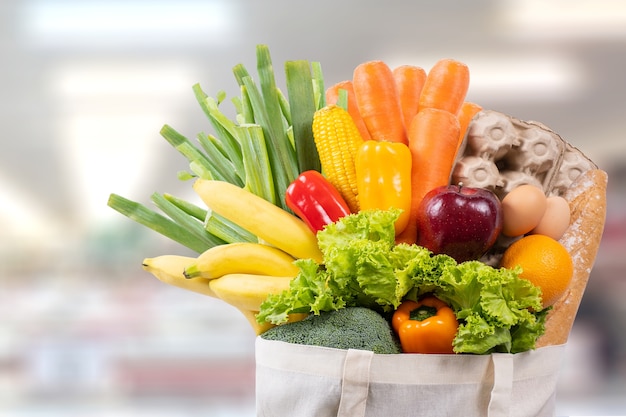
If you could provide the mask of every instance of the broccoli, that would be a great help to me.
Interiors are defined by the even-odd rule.
[[[398,339],[385,318],[373,310],[362,307],[347,307],[336,311],[322,312],[318,315],[313,314],[301,321],[283,324],[269,329],[260,336],[264,339],[282,341],[297,344],[311,345],[343,349],[356,349],[372,351],[381,354],[392,354],[401,353],[401,348]]]

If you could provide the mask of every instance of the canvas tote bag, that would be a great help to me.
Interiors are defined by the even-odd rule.
[[[256,410],[259,417],[436,417],[446,416],[485,417],[538,417],[555,415],[555,391],[565,345],[551,346],[517,354],[468,355],[435,355],[403,354],[383,355],[361,350],[344,350],[271,341],[256,337]]]

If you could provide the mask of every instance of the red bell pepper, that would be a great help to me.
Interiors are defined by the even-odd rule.
[[[316,233],[324,228],[325,225],[335,222],[341,218],[351,213],[347,204],[336,188],[319,172],[314,170],[309,170],[302,173],[287,187],[285,200],[288,207],[310,227],[312,231]]]

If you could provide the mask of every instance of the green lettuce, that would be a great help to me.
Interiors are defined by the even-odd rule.
[[[545,331],[546,309],[542,309],[540,288],[519,277],[520,270],[491,267],[479,261],[470,261],[459,264],[447,255],[437,255],[418,245],[396,244],[394,224],[400,212],[396,210],[370,210],[352,214],[318,232],[318,243],[323,255],[323,263],[319,264],[309,259],[297,260],[300,272],[285,292],[268,296],[257,315],[258,322],[285,323],[291,313],[319,313],[354,306],[368,307],[383,313],[391,313],[406,299],[416,299],[425,294],[431,293],[447,303],[455,312],[460,324],[454,343],[454,352],[481,354],[496,352],[514,353],[533,349],[536,341]]]

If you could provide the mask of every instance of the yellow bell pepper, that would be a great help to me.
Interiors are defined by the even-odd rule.
[[[395,224],[395,231],[397,235],[404,230],[409,221],[411,204],[411,169],[412,159],[409,147],[402,143],[398,143],[383,141],[367,140],[358,148],[355,161],[356,180],[359,198],[360,210],[377,209],[385,210],[396,208],[401,210],[401,214]]]

